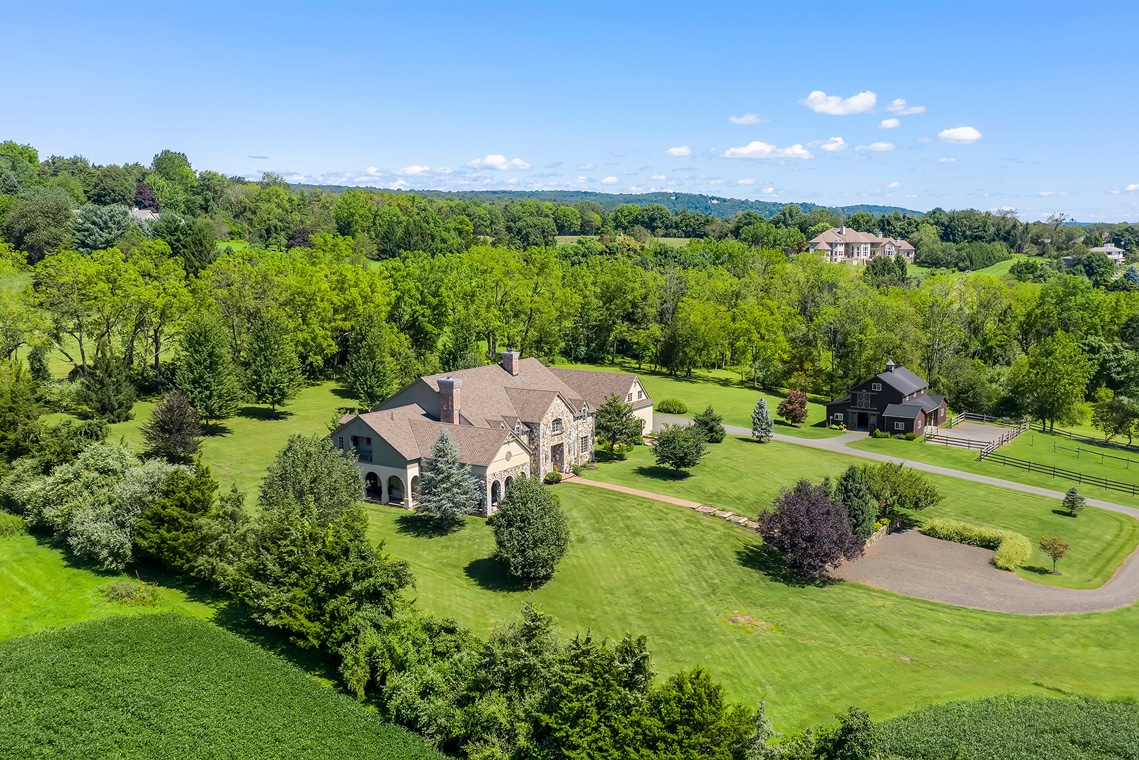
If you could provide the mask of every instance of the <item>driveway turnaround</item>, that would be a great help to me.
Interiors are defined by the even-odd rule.
[[[1077,613],[1111,610],[1139,601],[1139,548],[1128,557],[1112,579],[1100,588],[1087,590],[1064,589],[1031,582],[991,565],[992,551],[931,538],[917,531],[905,531],[886,536],[868,547],[863,558],[845,564],[834,573],[836,577],[914,597],[959,606],[998,612],[1033,615]],[[910,461],[878,453],[849,448],[846,444],[866,438],[866,433],[848,432],[838,436],[814,440],[776,433],[773,440],[878,461],[905,464],[913,469],[1059,500],[1064,496],[1063,492],[920,462]],[[1139,518],[1139,509],[1088,497],[1089,505]],[[688,423],[689,419],[655,414],[654,427],[659,430],[665,423]],[[742,427],[725,425],[726,433],[750,437],[752,431]]]
[[[1009,572],[998,569],[990,563],[993,551],[928,537],[915,529],[887,535],[867,547],[864,557],[844,564],[831,574],[836,577],[910,596],[953,605],[997,612],[1030,615],[1080,613],[1110,610],[1129,605],[1139,598],[1139,551],[1130,555],[1112,579],[1099,588],[1086,590],[1065,589],[1034,583]]]

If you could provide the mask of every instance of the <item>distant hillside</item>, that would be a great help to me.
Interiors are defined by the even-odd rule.
[[[621,204],[635,204],[641,206],[660,203],[672,212],[685,210],[729,219],[742,211],[753,211],[765,217],[771,217],[787,204],[768,201],[751,200],[687,193],[660,192],[633,194],[617,194],[581,191],[450,191],[424,190],[392,191],[380,188],[363,188],[388,192],[415,194],[427,197],[462,199],[493,203],[504,203],[508,201],[533,199],[561,204],[573,204],[584,201],[596,202],[609,212]],[[897,212],[919,216],[921,212],[894,206],[858,204],[833,208],[848,216],[861,210],[876,215]],[[318,189],[332,193],[340,193],[354,188],[345,186],[296,184],[292,186],[301,189]],[[822,206],[805,202],[799,204],[805,213]]]

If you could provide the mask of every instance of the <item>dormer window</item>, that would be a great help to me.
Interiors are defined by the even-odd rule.
[[[551,424],[551,429],[553,433],[561,433],[563,430],[563,423],[562,419],[558,418],[553,420]]]

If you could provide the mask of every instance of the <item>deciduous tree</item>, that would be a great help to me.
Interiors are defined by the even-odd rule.
[[[1056,536],[1042,538],[1039,545],[1042,552],[1051,558],[1053,562],[1052,575],[1058,575],[1057,566],[1058,561],[1066,556],[1070,550],[1070,546],[1068,543]]]
[[[367,312],[359,318],[352,333],[349,348],[348,361],[344,374],[345,385],[355,393],[364,408],[372,408],[386,399],[396,390],[397,372],[388,343],[389,327],[373,313]]]
[[[657,464],[671,467],[677,470],[690,469],[698,464],[706,452],[706,445],[703,438],[692,425],[675,425],[666,423],[658,434],[654,450],[654,457]]]
[[[832,499],[825,488],[803,480],[790,490],[785,491],[775,500],[774,509],[760,516],[760,532],[767,544],[779,550],[784,557],[788,571],[795,575],[810,578],[823,577],[829,568],[845,558],[851,558],[860,555],[862,543],[852,535],[850,519],[845,507]]]
[[[634,414],[632,407],[615,394],[608,394],[595,414],[595,438],[611,453],[616,449],[631,447],[641,440],[643,421]]]

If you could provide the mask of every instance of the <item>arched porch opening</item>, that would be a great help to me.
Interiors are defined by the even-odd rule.
[[[404,500],[404,486],[403,481],[397,476],[393,475],[389,477],[387,486],[388,494],[387,503],[392,504],[401,504]]]
[[[504,495],[509,490],[512,485],[514,481],[513,476],[508,476],[505,480],[503,490]]]
[[[413,503],[418,501],[419,495],[419,476],[418,475],[411,477],[411,500]]]
[[[382,501],[382,485],[378,476],[372,472],[368,472],[365,477],[365,498],[369,499],[373,499],[377,501]]]
[[[492,482],[491,489],[491,505],[494,506],[498,504],[500,500],[502,491],[499,481],[496,480]]]

